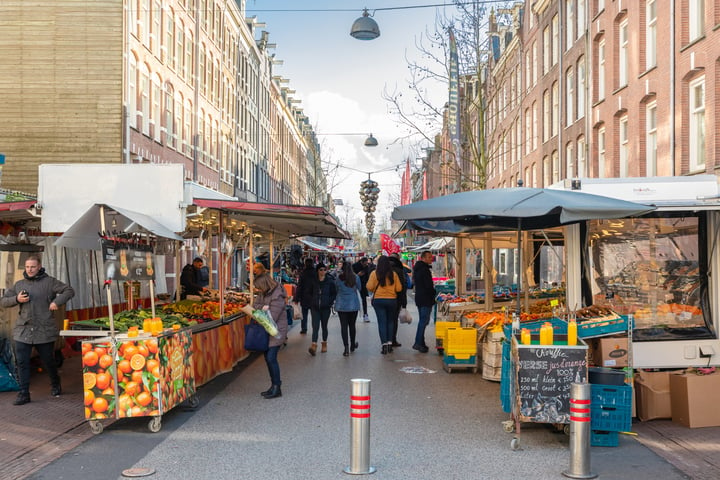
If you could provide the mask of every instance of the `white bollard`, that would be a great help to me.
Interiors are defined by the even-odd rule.
[[[573,383],[571,386],[570,409],[570,452],[571,456],[568,470],[561,472],[564,476],[576,479],[589,479],[596,478],[597,474],[590,472],[590,444],[591,422],[591,385],[587,383]]]
[[[351,452],[350,465],[344,469],[345,473],[358,475],[375,473],[376,469],[369,465],[370,449],[370,444],[369,440],[370,432],[370,385],[371,381],[368,379],[351,379],[352,386],[350,400],[350,422],[351,430],[350,434],[351,446]]]

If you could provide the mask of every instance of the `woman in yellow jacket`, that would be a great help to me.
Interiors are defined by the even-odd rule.
[[[377,263],[377,268],[371,272],[367,284],[367,290],[373,293],[372,305],[375,311],[378,322],[379,334],[382,346],[381,353],[386,354],[392,352],[392,343],[394,324],[393,324],[397,307],[397,299],[398,295],[402,290],[402,284],[400,279],[393,269],[388,257],[386,256],[380,256]]]

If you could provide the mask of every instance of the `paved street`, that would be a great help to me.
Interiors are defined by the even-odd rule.
[[[267,401],[258,394],[270,385],[264,361],[258,357],[242,363],[234,371],[201,388],[201,406],[195,411],[179,406],[163,417],[163,430],[157,434],[148,433],[145,419],[123,419],[108,426],[102,434],[95,436],[28,478],[37,479],[91,478],[100,480],[120,478],[123,470],[131,468],[154,468],[153,479],[245,478],[300,479],[348,478],[342,471],[350,462],[349,392],[352,378],[371,378],[372,411],[370,464],[377,468],[374,479],[476,478],[487,479],[520,478],[559,479],[569,460],[568,437],[542,424],[523,424],[520,452],[509,449],[512,435],[504,432],[501,423],[509,417],[500,410],[499,383],[483,380],[480,375],[460,371],[449,374],[442,370],[441,357],[433,353],[421,354],[409,348],[416,325],[400,325],[400,339],[403,346],[390,355],[381,355],[374,315],[371,323],[358,323],[360,349],[348,358],[343,357],[337,319],[332,317],[328,353],[308,356],[309,337],[300,335],[297,322],[291,330],[287,347],[280,354],[284,397]],[[592,448],[592,471],[607,479],[675,479],[690,478],[631,437],[622,437],[620,448]],[[428,344],[435,339],[431,327],[427,333]],[[427,373],[407,373],[408,366],[412,370],[427,369]]]

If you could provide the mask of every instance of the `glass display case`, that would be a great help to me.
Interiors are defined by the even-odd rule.
[[[657,216],[627,219],[590,221],[587,225],[587,256],[585,262],[592,304],[610,307],[620,314],[634,314],[634,341],[668,340],[694,338],[714,338],[707,298],[707,262],[704,236],[698,234],[706,231],[704,214],[684,216],[668,213]]]

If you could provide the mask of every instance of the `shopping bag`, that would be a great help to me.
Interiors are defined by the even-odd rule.
[[[298,320],[302,318],[302,311],[301,307],[299,303],[292,303],[293,313],[293,320]]]
[[[269,339],[269,335],[263,326],[253,320],[249,324],[245,325],[245,335],[244,346],[245,350],[263,352],[268,350]]]
[[[412,316],[406,308],[401,308],[399,314],[399,322],[402,323],[411,324],[412,322]]]

